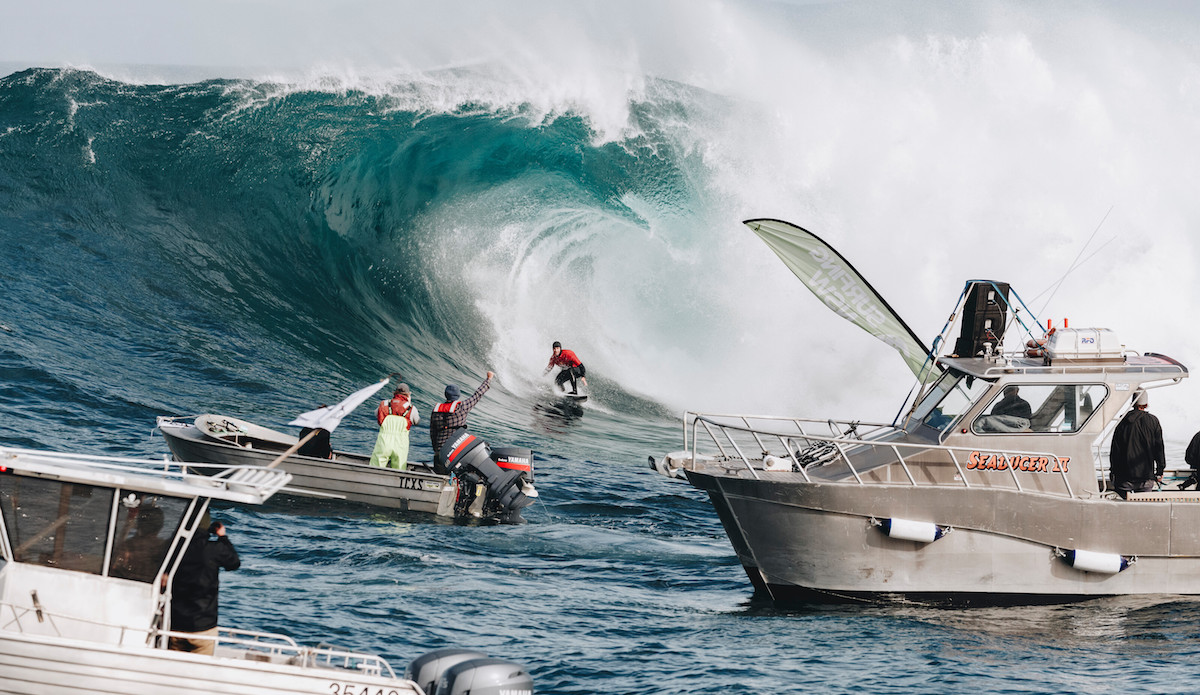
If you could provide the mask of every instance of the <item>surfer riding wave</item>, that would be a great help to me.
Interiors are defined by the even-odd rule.
[[[561,370],[555,378],[556,386],[562,391],[571,395],[579,395],[578,382],[582,382],[582,386],[587,387],[586,369],[573,351],[563,349],[560,341],[554,341],[552,345],[553,353],[543,374],[548,374],[556,365]],[[571,390],[567,392],[565,386],[566,381],[571,381]]]

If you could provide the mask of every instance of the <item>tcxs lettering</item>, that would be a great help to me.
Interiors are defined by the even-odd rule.
[[[329,684],[331,695],[400,695],[399,691],[392,689],[375,688],[373,691],[370,686],[359,686],[354,684],[333,682]]]
[[[973,450],[969,455],[966,466],[966,470],[1007,470],[1011,469],[1021,471],[1040,473],[1068,473],[1069,457],[1057,457],[993,454],[985,454]]]
[[[422,489],[422,480],[418,478],[400,478],[398,481],[398,487],[402,489],[414,490],[418,490]]]

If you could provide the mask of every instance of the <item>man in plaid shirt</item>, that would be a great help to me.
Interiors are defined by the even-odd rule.
[[[450,384],[445,387],[445,402],[435,407],[430,417],[429,432],[436,462],[441,448],[454,430],[466,426],[468,414],[488,390],[494,373],[489,371],[481,384],[469,398],[459,401],[460,391],[457,385]]]

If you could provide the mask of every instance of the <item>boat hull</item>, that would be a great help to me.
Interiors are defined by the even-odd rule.
[[[210,657],[143,647],[119,647],[69,639],[0,632],[0,689],[12,695],[56,695],[64,693],[121,693],[127,695],[156,695],[167,692],[179,695],[229,694],[234,695],[279,695],[283,693],[399,695],[422,695],[410,681],[394,678],[374,677],[346,671],[232,658]]]
[[[846,484],[755,479],[714,468],[687,470],[689,482],[708,493],[742,564],[755,587],[777,601],[841,600],[902,601],[948,605],[993,605],[1067,602],[1103,596],[1200,593],[1200,505],[1197,501],[1131,502],[1101,498],[1084,499],[999,489]],[[1061,551],[1079,549],[1137,559],[1127,570],[1110,574],[1084,571],[1068,564]],[[893,518],[929,522],[951,529],[943,538],[927,543],[889,537],[876,522]]]
[[[296,455],[287,456],[278,466],[293,476],[291,485],[284,490],[284,494],[321,499],[339,499],[384,508],[448,515],[453,515],[454,486],[449,477],[424,469],[402,471],[394,469],[369,466],[366,458],[338,452],[335,459],[320,459]],[[176,460],[187,462],[267,466],[278,457],[279,452],[240,447],[207,437],[194,426],[160,426],[160,430]]]

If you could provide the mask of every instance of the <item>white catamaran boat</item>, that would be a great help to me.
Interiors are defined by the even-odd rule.
[[[1161,354],[1128,352],[1110,329],[1057,329],[1036,337],[1007,354],[1001,348],[1006,323],[1027,311],[1005,283],[969,282],[962,301],[961,334],[951,353],[935,358],[842,257],[809,232],[774,219],[746,222],[825,303],[898,349],[920,377],[921,388],[892,423],[693,413],[684,415],[684,448],[651,465],[667,475],[682,477],[707,493],[753,586],[775,600],[861,600],[963,605],[1066,602],[1106,595],[1200,594],[1200,492],[1169,490],[1116,495],[1101,448],[1139,390],[1174,385],[1189,375],[1183,364]]]
[[[510,522],[521,520],[519,511],[536,497],[532,450],[523,448],[499,447],[487,449],[492,466],[486,461],[471,475],[450,475],[450,468],[436,469],[431,465],[410,461],[406,470],[369,466],[370,456],[335,450],[331,459],[296,454],[297,437],[230,416],[204,414],[194,418],[158,417],[157,425],[177,461],[266,466],[291,450],[277,465],[293,476],[293,482],[283,494],[321,499],[338,499],[379,507],[462,518],[484,518]]]
[[[188,695],[306,693],[326,695],[431,695],[435,693],[532,693],[532,681],[521,667],[466,650],[438,650],[414,661],[403,679],[379,656],[331,648],[304,647],[285,636],[220,627],[214,656],[167,650],[168,637],[187,635],[170,631],[170,588],[160,589],[160,577],[173,578],[186,547],[200,525],[210,498],[257,505],[285,486],[291,477],[284,470],[237,466],[215,467],[202,476],[171,463],[0,448],[0,665],[0,691],[17,695],[44,695],[66,693],[183,694]]]

